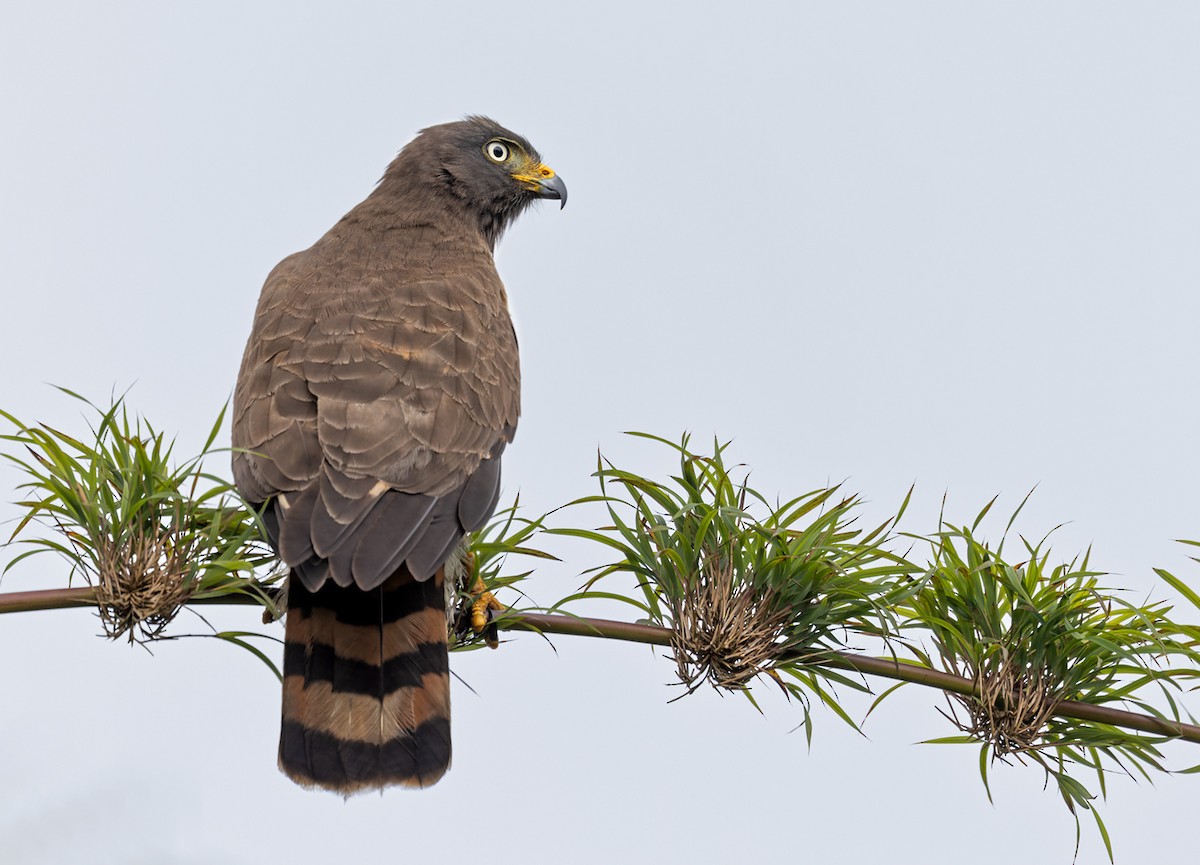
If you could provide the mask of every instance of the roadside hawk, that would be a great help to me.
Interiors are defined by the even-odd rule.
[[[482,528],[497,506],[502,450],[512,440],[519,416],[519,353],[502,283],[493,264],[494,245],[510,223],[538,197],[567,201],[566,187],[526,140],[482,116],[424,129],[390,164],[376,189],[311,247],[283,259],[265,281],[237,382],[233,418],[233,478],[247,501],[260,505],[271,543],[289,570],[279,767],[297,783],[347,793],[390,785],[426,786],[438,781],[451,763],[445,564],[466,533]]]

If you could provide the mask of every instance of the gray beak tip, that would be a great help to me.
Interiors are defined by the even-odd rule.
[[[565,207],[568,195],[567,189],[565,184],[558,175],[549,178],[540,180],[539,183],[540,188],[537,193],[538,197],[545,198],[556,199],[560,200],[560,210]]]

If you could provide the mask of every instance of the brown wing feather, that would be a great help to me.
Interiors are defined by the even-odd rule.
[[[267,503],[263,521],[280,556],[290,567],[280,764],[293,779],[346,793],[392,784],[430,785],[446,770],[450,759],[449,690],[442,564],[466,531],[477,529],[491,516],[499,494],[501,453],[516,427],[519,410],[518,352],[504,290],[491,259],[495,240],[536,195],[481,154],[486,138],[500,134],[539,166],[541,160],[526,141],[481,117],[428,129],[400,153],[377,188],[310,249],[288,257],[271,272],[262,291],[235,392],[233,418],[234,476],[240,491],[252,502]],[[551,196],[565,200],[565,187],[556,179]]]
[[[424,505],[385,509],[411,522],[383,527],[369,518],[391,492],[446,500],[437,511],[473,517],[493,498],[498,468],[488,468],[483,482],[469,483],[483,461],[496,458],[512,435],[519,411],[519,373],[517,351],[505,294],[487,250],[468,244],[437,262],[444,275],[431,280],[428,267],[415,267],[411,248],[404,267],[379,257],[357,256],[334,231],[311,249],[285,259],[269,276],[262,294],[234,399],[234,478],[247,497],[260,502],[287,493],[291,508],[278,508],[280,554],[289,565],[297,566],[314,555],[329,560],[329,572],[343,586],[349,578],[376,585],[389,574],[378,571],[406,547],[420,550],[420,576],[432,574],[459,536],[479,526],[431,519]],[[434,524],[437,538],[412,537]]]

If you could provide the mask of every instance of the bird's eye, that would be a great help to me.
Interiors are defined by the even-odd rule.
[[[493,161],[497,163],[503,163],[509,158],[509,149],[504,143],[494,140],[487,143],[484,148],[485,154]]]

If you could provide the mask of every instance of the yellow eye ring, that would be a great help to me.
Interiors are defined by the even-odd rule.
[[[498,140],[491,140],[483,148],[486,156],[492,161],[496,163],[503,163],[508,160],[510,153],[509,147],[504,143]]]

